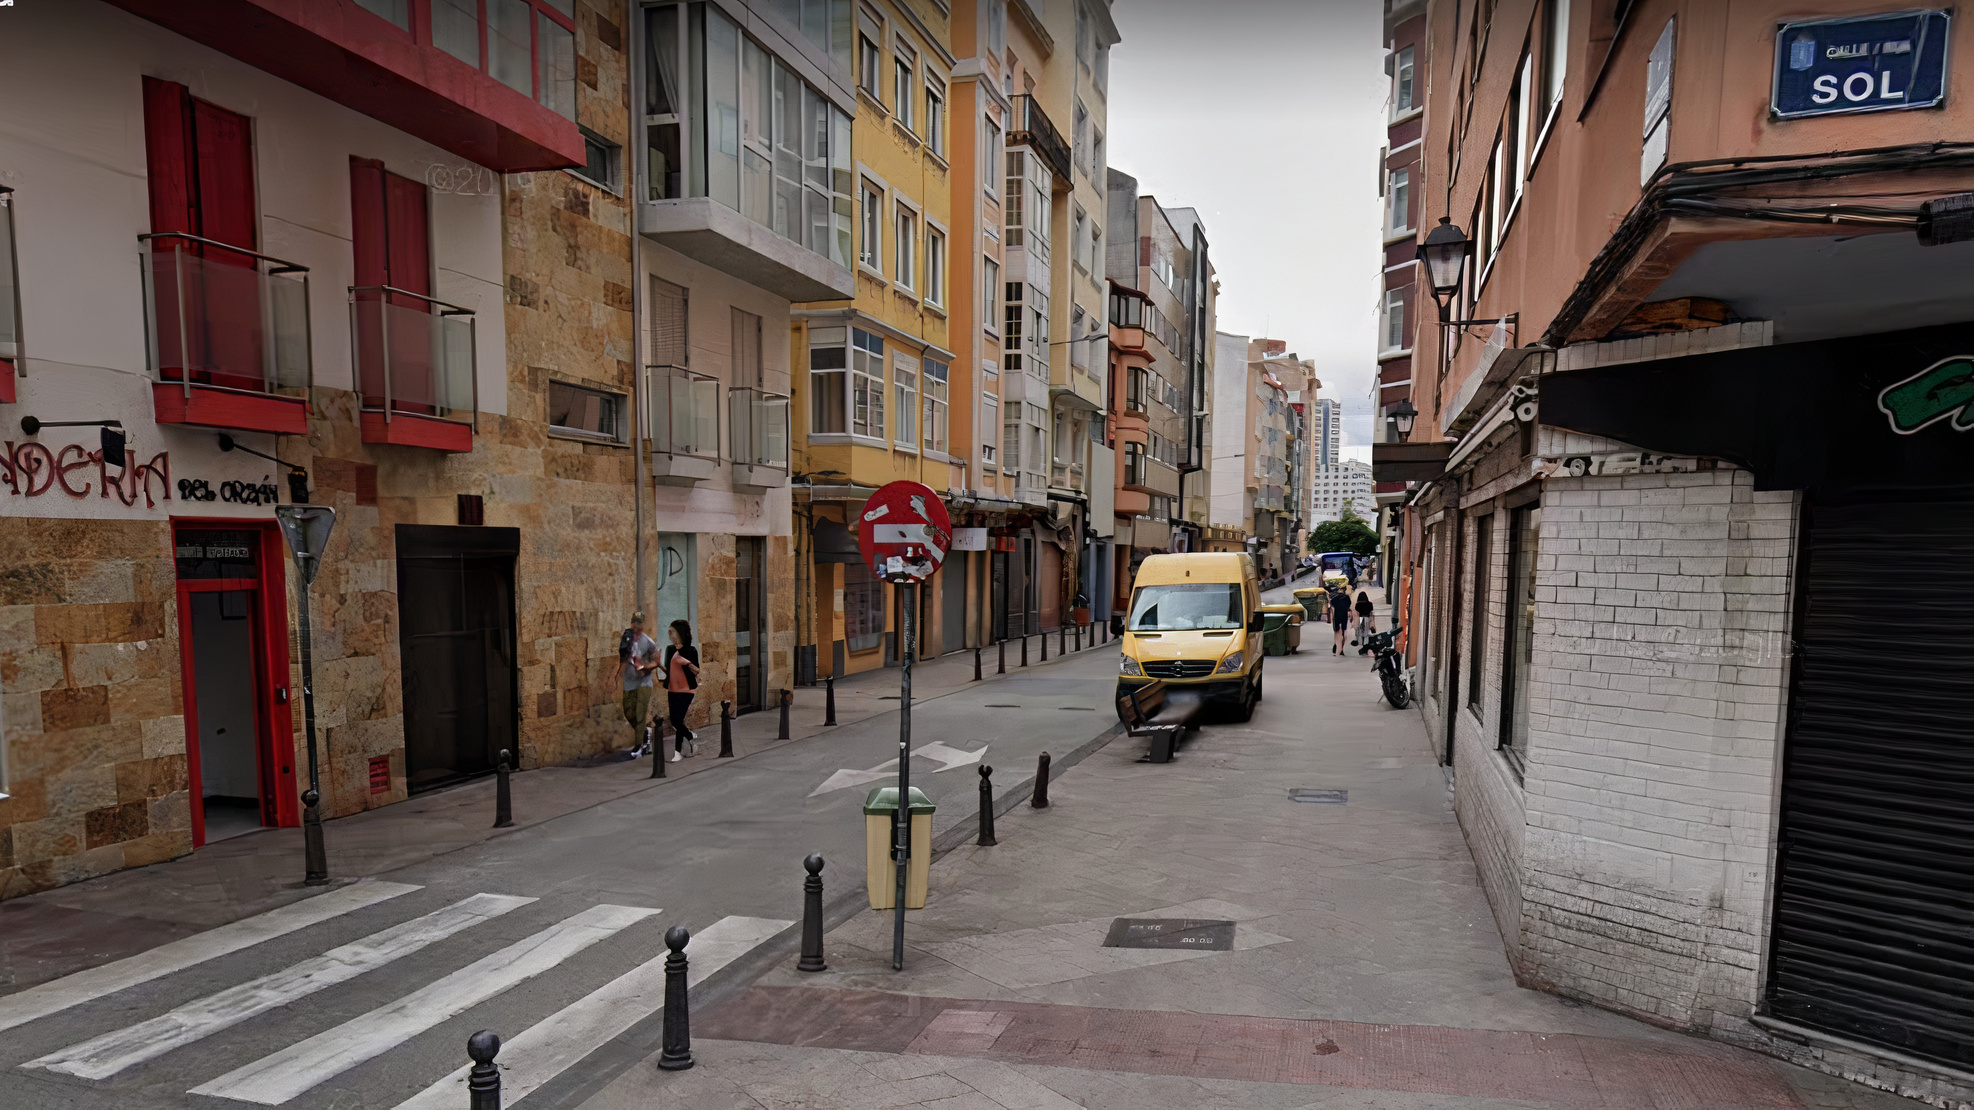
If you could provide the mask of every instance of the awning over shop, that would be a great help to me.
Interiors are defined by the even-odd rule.
[[[1881,487],[1974,486],[1974,365],[1974,324],[1956,325],[1745,349],[1547,375],[1542,382],[1539,417],[1544,424],[1616,439],[1650,451],[1725,459],[1753,471],[1758,488],[1824,491]]]

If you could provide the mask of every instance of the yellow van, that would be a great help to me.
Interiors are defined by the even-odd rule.
[[[1137,570],[1121,645],[1119,697],[1154,679],[1163,679],[1172,690],[1192,690],[1213,702],[1232,707],[1237,720],[1248,720],[1262,695],[1263,647],[1259,581],[1253,557],[1245,553],[1177,553],[1149,555]]]

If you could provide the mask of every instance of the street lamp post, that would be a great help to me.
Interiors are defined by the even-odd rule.
[[[320,811],[319,768],[312,680],[312,635],[309,598],[310,589],[335,522],[335,510],[321,505],[292,504],[276,506],[276,517],[293,554],[300,583],[297,590],[305,733],[307,748],[309,786],[304,795],[305,885],[324,885],[329,880]]]

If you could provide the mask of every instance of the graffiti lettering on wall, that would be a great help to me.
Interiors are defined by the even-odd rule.
[[[168,452],[159,452],[147,463],[129,462],[119,468],[105,464],[101,450],[90,451],[72,443],[54,450],[40,442],[0,442],[0,486],[5,486],[13,496],[38,497],[55,490],[77,499],[88,497],[93,490],[101,499],[114,495],[126,506],[135,506],[141,496],[147,508],[155,507],[157,501],[173,499]],[[134,459],[135,455],[127,449],[126,459]]]

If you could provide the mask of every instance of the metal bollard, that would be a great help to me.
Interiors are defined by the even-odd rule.
[[[509,780],[511,753],[504,749],[498,753],[496,773],[496,810],[494,828],[505,828],[514,826],[511,809],[511,797]]]
[[[656,1066],[665,1070],[684,1070],[695,1066],[690,1049],[689,1008],[687,986],[688,960],[684,951],[690,939],[690,931],[683,926],[674,926],[666,932],[665,942],[670,952],[665,961],[665,995],[662,1022],[662,1051]]]
[[[1005,640],[996,640],[998,651],[997,675],[1005,674],[1006,668],[1006,659]]]
[[[1020,666],[1025,668],[1028,664],[1028,638],[1025,631],[1021,639]]]
[[[1049,807],[1048,788],[1051,757],[1045,750],[1038,759],[1038,769],[1031,804],[1032,808],[1045,808]]]
[[[973,681],[978,681],[982,680],[982,648],[976,647],[975,652]]]
[[[994,801],[991,782],[992,766],[982,765],[979,770],[980,779],[979,792],[979,832],[976,844],[980,846],[995,846],[997,842],[994,829]]]
[[[826,677],[825,682],[826,696],[825,717],[824,726],[833,726],[837,725],[836,712],[836,704],[833,684],[834,678],[833,674]]]
[[[780,709],[778,739],[786,740],[790,739],[790,717],[792,705],[792,690],[782,689],[780,693],[779,707]]]
[[[824,866],[824,859],[820,854],[812,853],[803,862],[808,873],[804,883],[804,903],[802,945],[798,971],[807,972],[819,972],[827,969],[823,949],[823,884],[820,874]]]
[[[664,742],[665,720],[661,717],[654,721],[653,728],[652,760],[653,766],[650,778],[658,779],[667,777],[665,763]]]
[[[1046,631],[1043,631],[1038,637],[1040,648],[1040,661],[1045,662],[1049,659],[1048,652]]]
[[[734,753],[732,743],[731,723],[733,718],[732,713],[732,702],[728,700],[721,700],[720,719],[721,736],[719,756],[723,758],[733,757]]]
[[[1084,626],[1079,623],[1075,628],[1075,651],[1079,652],[1083,650]]]
[[[1061,625],[1059,628],[1059,654],[1064,655],[1068,654],[1069,631],[1068,625]]]
[[[498,1066],[494,1062],[501,1046],[500,1038],[491,1031],[483,1030],[469,1036],[467,1048],[469,1056],[473,1063],[468,1074],[469,1110],[502,1110],[501,1079]]]

